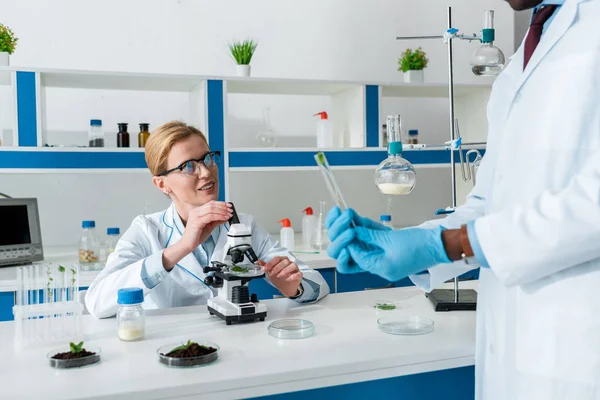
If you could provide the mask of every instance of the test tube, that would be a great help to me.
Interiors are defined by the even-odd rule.
[[[69,279],[71,290],[70,300],[74,301],[78,301],[77,295],[78,291],[78,266],[76,265],[71,265],[69,269]]]
[[[323,152],[318,152],[314,157],[319,167],[331,196],[335,204],[343,211],[348,208],[346,203],[340,190],[336,182],[326,157]]]
[[[23,277],[23,271],[22,267],[18,267],[17,270],[17,286],[16,301],[16,305],[18,306],[22,306],[24,302]]]

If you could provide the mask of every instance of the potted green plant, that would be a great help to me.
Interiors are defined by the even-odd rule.
[[[398,61],[399,66],[398,70],[404,72],[404,81],[407,83],[423,83],[423,69],[428,65],[428,60],[424,51],[420,47],[414,51],[411,49],[406,49]]]
[[[0,23],[0,66],[9,66],[9,57],[14,51],[18,40],[10,28]]]
[[[229,49],[233,58],[237,64],[237,75],[246,77],[250,76],[250,63],[254,53],[258,44],[252,39],[247,39],[242,41],[234,41],[228,44]]]

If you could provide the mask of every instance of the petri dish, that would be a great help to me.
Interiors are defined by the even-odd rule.
[[[213,343],[204,341],[193,341],[191,342],[196,343],[202,347],[216,349],[208,354],[190,357],[175,357],[165,356],[174,349],[185,344],[180,342],[165,345],[160,347],[157,352],[159,362],[165,366],[177,368],[193,368],[203,366],[212,363],[218,359],[218,355],[220,348],[219,346]]]
[[[389,299],[376,299],[378,300],[374,300],[371,304],[371,307],[377,311],[393,311],[398,309],[399,307],[399,300]]]
[[[57,369],[62,369],[81,368],[96,365],[101,361],[101,349],[98,347],[84,347],[84,350],[95,354],[93,354],[82,357],[70,359],[57,359],[53,358],[56,354],[70,352],[70,348],[66,347],[62,347],[48,352],[46,356],[49,361],[50,366]]]
[[[309,337],[313,335],[315,331],[315,326],[311,321],[300,319],[284,319],[280,320],[277,320],[271,323],[268,327],[268,331],[270,335],[278,339],[301,339]]]
[[[378,328],[385,333],[397,335],[420,335],[432,332],[434,329],[434,321],[426,317],[414,316],[405,316],[396,315],[392,316],[388,316],[377,319]]]
[[[255,277],[260,276],[264,274],[264,267],[257,265],[243,265],[238,267],[244,268],[244,271],[234,271],[231,269],[229,269],[228,273],[233,276],[242,277]],[[231,267],[234,268],[236,267]]]

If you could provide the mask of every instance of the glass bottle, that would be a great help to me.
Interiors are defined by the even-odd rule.
[[[416,182],[416,173],[412,164],[407,160],[402,157],[402,122],[400,116],[395,116],[393,127],[388,121],[388,158],[379,164],[375,172],[375,183],[383,195],[405,195],[411,193],[415,186]]]
[[[140,128],[140,131],[138,135],[138,147],[142,148],[145,147],[146,143],[149,138],[150,135],[149,130],[149,124],[147,123],[141,123],[139,124]]]
[[[393,226],[391,220],[391,215],[390,215],[385,214],[380,216],[380,221],[382,224],[383,225],[393,229]]]
[[[104,135],[102,127],[102,121],[99,119],[91,119],[90,122],[90,128],[88,134],[89,143],[89,147],[104,147]]]
[[[113,227],[111,228],[107,228],[107,237],[105,251],[106,249],[106,257],[108,260],[108,256],[115,250],[117,244],[120,237],[120,229],[118,228]]]
[[[118,123],[119,131],[117,135],[117,147],[129,147],[130,138],[129,134],[127,130],[128,124],[126,123]]]
[[[95,221],[87,220],[82,222],[83,233],[80,239],[79,252],[79,263],[82,270],[95,270],[99,269],[99,264],[98,264],[100,252],[100,245],[98,237],[95,230]]]
[[[123,341],[135,341],[142,340],[145,335],[145,317],[142,305],[144,299],[143,290],[140,288],[124,288],[118,290],[118,302],[119,307],[117,312],[118,334],[119,339]]]
[[[408,144],[417,144],[419,143],[418,138],[418,130],[409,130],[408,133]]]

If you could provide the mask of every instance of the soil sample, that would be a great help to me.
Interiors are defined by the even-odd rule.
[[[100,356],[99,354],[82,349],[82,350],[76,353],[70,352],[58,353],[50,358],[50,362],[51,366],[57,368],[61,369],[72,368],[76,368],[97,363],[100,361]]]
[[[165,354],[161,352],[159,358],[161,363],[169,366],[184,367],[191,367],[210,363],[214,361],[218,358],[218,349],[210,346],[204,346],[197,343],[188,342],[188,344],[177,347]]]

